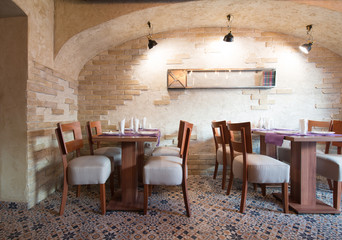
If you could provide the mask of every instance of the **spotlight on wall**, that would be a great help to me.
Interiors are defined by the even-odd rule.
[[[229,33],[226,35],[224,37],[223,41],[228,42],[232,42],[234,41],[234,37],[231,32],[231,24],[233,17],[231,14],[228,14],[227,17],[228,23],[228,27],[227,25]]]
[[[153,32],[152,23],[151,25],[150,21],[147,22],[149,29],[149,34],[147,38],[148,38],[148,48],[151,49],[158,44],[155,40],[152,39],[152,30]]]
[[[299,47],[299,48],[303,53],[308,54],[310,51],[313,44],[313,37],[311,33],[312,27],[312,25],[308,25],[306,26],[307,32],[307,36],[308,40],[307,43],[303,44],[300,46]]]

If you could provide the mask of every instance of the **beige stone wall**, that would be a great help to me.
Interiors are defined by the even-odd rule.
[[[263,32],[251,29],[233,29],[235,43],[225,43],[221,40],[227,31],[223,28],[195,28],[157,34],[153,36],[159,45],[148,51],[146,36],[109,49],[97,55],[86,63],[79,76],[79,119],[83,125],[89,120],[101,120],[105,130],[112,130],[116,128],[117,122],[123,118],[142,117],[146,116],[151,126],[160,128],[163,135],[161,145],[170,145],[174,144],[180,118],[195,123],[191,144],[189,166],[190,174],[212,174],[215,155],[210,124],[212,120],[252,121],[255,125],[260,117],[273,118],[277,127],[298,127],[298,119],[304,117],[315,119],[341,118],[340,106],[341,84],[341,57],[328,50],[315,45],[309,55],[303,55],[297,48],[304,40],[277,33]],[[167,69],[202,68],[258,68],[256,67],[277,68],[277,87],[270,89],[241,89],[167,90],[166,79]]]
[[[55,130],[57,122],[69,122],[77,119],[77,103],[78,85],[76,81],[61,74],[52,69],[34,61],[30,62],[29,75],[27,86],[28,103],[27,106],[28,162],[28,178],[27,182],[28,188],[28,199],[29,207],[40,201],[56,190],[60,186],[62,177],[62,169],[61,156],[58,147],[54,130]]]

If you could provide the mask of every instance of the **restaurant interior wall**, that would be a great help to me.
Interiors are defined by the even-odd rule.
[[[175,145],[179,120],[183,119],[194,123],[193,140],[190,145],[189,174],[212,174],[215,154],[210,124],[212,120],[250,121],[256,126],[261,118],[272,119],[276,128],[298,128],[298,119],[303,118],[326,120],[340,117],[341,84],[339,76],[342,72],[335,64],[342,64],[342,57],[316,44],[308,56],[299,51],[298,47],[303,40],[287,35],[250,29],[232,29],[236,42],[228,43],[222,41],[226,28],[193,28],[155,34],[152,36],[159,44],[152,49],[147,49],[147,38],[143,37],[124,43],[102,52],[87,62],[79,75],[79,93],[78,98],[79,108],[78,117],[83,126],[89,120],[101,120],[105,130],[113,130],[117,128],[117,123],[124,118],[128,121],[133,117],[142,118],[147,117],[148,125],[161,129],[163,136],[161,145]],[[179,69],[196,68],[203,69],[226,68],[275,68],[277,87],[268,89],[201,89],[173,90],[167,89],[167,69]]]
[[[27,136],[26,151],[24,158],[17,159],[12,156],[5,161],[13,161],[17,167],[22,167],[26,175],[24,183],[20,181],[22,174],[18,169],[5,169],[11,177],[16,178],[15,182],[19,184],[16,188],[5,188],[13,201],[25,201],[30,208],[57,189],[61,183],[61,169],[60,158],[54,133],[54,129],[58,121],[68,122],[78,120],[78,77],[80,70],[88,60],[112,46],[119,46],[126,41],[128,45],[141,38],[139,49],[145,54],[141,58],[147,58],[146,36],[147,30],[140,26],[145,25],[147,17],[155,26],[154,33],[164,32],[165,37],[158,37],[159,47],[164,40],[179,38],[179,33],[174,29],[186,27],[194,30],[194,38],[203,38],[202,45],[206,45],[208,33],[205,29],[195,30],[197,26],[225,26],[227,8],[233,11],[241,20],[233,22],[235,27],[244,27],[252,25],[257,29],[287,33],[301,38],[300,45],[305,38],[302,27],[310,23],[320,23],[315,28],[315,37],[327,48],[323,50],[324,59],[319,55],[320,51],[303,58],[310,62],[310,68],[316,64],[327,67],[315,69],[320,73],[331,74],[324,81],[328,89],[320,89],[325,95],[334,96],[340,89],[339,69],[341,52],[339,46],[341,33],[334,31],[341,21],[341,9],[335,1],[305,1],[308,4],[298,3],[303,1],[282,1],[254,0],[238,1],[231,0],[171,1],[158,2],[154,5],[148,1],[142,4],[123,3],[113,6],[111,1],[99,1],[57,0],[2,0],[0,6],[5,1],[12,1],[26,14],[28,23],[27,64],[28,75],[27,80],[26,103],[18,104],[17,107],[26,109],[24,116]],[[201,100],[205,93],[217,96],[211,91],[192,93],[187,91],[167,93],[166,88],[156,89],[147,85],[147,90],[140,89],[145,97],[151,94],[153,101],[152,108],[161,109],[160,113],[153,121],[152,115],[147,116],[153,126],[158,126],[158,117],[164,117],[174,109],[179,112],[180,100],[193,96]],[[246,96],[250,108],[256,104],[253,111],[262,113],[266,110],[257,110],[259,104],[269,104],[272,110],[273,94],[280,96],[281,91],[286,99],[286,93],[292,98],[297,90],[281,86],[265,99],[257,99],[263,92],[254,95],[246,89],[238,94]],[[199,153],[192,152],[190,166],[191,174],[208,174],[211,170],[214,154],[208,152],[210,146]],[[198,149],[211,143],[209,134],[203,136],[201,128],[209,126],[204,121],[207,117],[206,112],[198,112],[190,117],[204,117],[203,123],[198,126],[199,130],[191,143]],[[332,113],[337,117],[340,106],[333,100],[317,104],[317,108],[327,112],[326,116]],[[164,129],[163,144],[172,144],[178,123],[172,120],[172,125]],[[166,67],[195,67],[189,59],[176,57],[185,61],[180,64],[170,64]],[[130,109],[139,95],[129,95],[135,100],[125,99],[122,107]],[[218,28],[221,33],[216,32],[216,38],[221,39],[227,33],[225,28]],[[191,107],[201,109],[193,100]],[[166,73],[158,81],[166,81]],[[245,37],[254,37],[247,30]],[[265,37],[264,42],[269,45],[278,44],[268,42]],[[12,191],[20,191],[19,198]],[[138,85],[145,85],[140,78]],[[57,7],[57,3],[62,3],[61,8]],[[266,37],[273,41],[276,37]],[[314,47],[320,47],[316,41]],[[0,180],[6,184],[9,180]],[[262,14],[266,11],[273,14]],[[126,115],[134,115],[129,111]],[[285,6],[289,11],[284,12]],[[245,34],[241,31],[240,37]],[[122,110],[118,108],[117,114]],[[172,113],[170,120],[174,119]],[[101,8],[94,11],[95,7]],[[330,50],[338,54],[332,54]],[[184,33],[185,29],[179,32]]]
[[[27,169],[28,167],[26,153],[27,155],[26,108],[27,101],[26,96],[27,66],[27,17],[22,17],[0,18],[0,32],[2,33],[0,37],[0,88],[0,124],[1,128],[0,141],[0,199],[8,201],[26,201],[27,191],[26,183],[27,181]]]

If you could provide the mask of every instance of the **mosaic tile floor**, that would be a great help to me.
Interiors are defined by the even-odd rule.
[[[149,202],[149,213],[145,216],[138,212],[109,212],[104,216],[100,215],[97,187],[82,192],[81,198],[75,198],[75,191],[70,191],[64,216],[60,217],[57,213],[60,205],[61,192],[55,193],[28,211],[22,204],[0,202],[0,239],[168,239],[296,239],[342,239],[342,215],[307,214],[299,215],[292,213],[283,215],[281,204],[272,197],[271,193],[281,191],[278,187],[267,188],[267,197],[262,197],[260,190],[256,192],[250,186],[247,198],[247,209],[245,215],[238,212],[240,200],[240,182],[235,182],[230,196],[226,196],[220,185],[221,179],[214,180],[210,177],[200,176],[189,176],[189,194],[192,213],[191,219],[186,217],[182,194],[180,187],[155,187]],[[327,188],[326,183],[319,179],[317,197],[327,203],[332,205],[332,194]]]

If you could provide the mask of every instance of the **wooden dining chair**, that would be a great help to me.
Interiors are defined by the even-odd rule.
[[[151,193],[151,185],[163,185],[170,186],[181,185],[182,187],[184,201],[187,214],[188,218],[191,215],[188,197],[187,186],[187,178],[188,174],[187,165],[189,146],[190,140],[193,124],[184,121],[184,126],[182,131],[184,140],[181,147],[182,157],[176,156],[153,156],[149,157],[143,168],[144,195],[144,215],[148,214],[147,213],[148,203],[148,198]]]
[[[324,121],[308,120],[308,130],[309,132],[313,130],[329,131],[331,128],[332,121]],[[280,146],[282,147],[278,147],[277,150],[278,154],[277,155],[279,160],[284,162],[289,163],[291,162],[291,149],[290,147]],[[317,153],[323,153],[327,150],[322,150],[318,148],[316,149]],[[318,144],[322,145],[323,143],[318,142]],[[325,142],[324,145],[325,147]]]
[[[180,119],[178,134],[177,141],[177,146],[164,146],[156,147],[152,152],[152,156],[174,156],[181,157],[181,146],[183,139],[183,132],[185,121],[181,120]]]
[[[100,186],[100,193],[101,213],[104,215],[106,211],[106,203],[105,184],[111,173],[111,163],[109,158],[105,156],[94,155],[82,156],[80,154],[80,150],[83,146],[81,127],[79,122],[73,122],[64,124],[58,123],[55,131],[60,151],[62,156],[63,168],[63,191],[61,204],[59,214],[63,215],[66,203],[68,190],[68,185],[77,185],[77,198],[80,194],[80,185],[99,184]],[[68,161],[68,155],[72,153],[76,154],[72,160]],[[68,141],[65,139],[71,139],[72,139]]]
[[[288,184],[290,176],[290,169],[289,165],[271,157],[264,155],[249,153],[247,146],[247,139],[251,139],[250,122],[245,122],[241,123],[228,123],[229,144],[231,153],[232,163],[232,169],[227,192],[228,196],[230,193],[234,177],[243,180],[242,193],[240,207],[240,212],[245,213],[248,183],[269,184],[282,184],[283,208],[284,213],[288,213]],[[238,134],[239,142],[231,137],[232,133]],[[234,156],[234,151],[242,153],[240,155]]]
[[[113,146],[107,147],[101,147],[101,143],[100,142],[96,142],[96,144],[93,140],[93,135],[101,135],[102,133],[101,121],[88,121],[86,127],[87,125],[87,131],[88,139],[90,150],[91,155],[102,155],[106,156],[111,159],[112,165],[112,175],[110,178],[110,183],[111,193],[113,196],[114,192],[114,172],[116,171],[117,173],[119,185],[120,185],[120,174],[121,170],[120,170],[122,163],[122,152],[121,147],[111,147]],[[94,149],[93,145],[97,147]]]
[[[325,153],[317,153],[316,157],[317,165],[317,174],[322,176],[328,179],[328,183],[330,188],[333,192],[333,207],[338,210],[340,210],[341,197],[342,191],[342,157],[341,152],[342,142],[331,142],[333,143],[328,142],[326,145],[326,149]],[[332,131],[338,134],[342,134],[342,121],[333,120],[331,130]],[[337,154],[329,154],[330,149],[330,145],[337,147]]]
[[[230,169],[231,165],[231,160],[230,149],[228,145],[228,134],[224,131],[227,127],[227,122],[225,121],[212,121],[211,126],[213,134],[213,137],[215,145],[216,155],[214,172],[213,179],[216,179],[219,165],[223,165],[222,172],[222,189],[225,189],[227,170],[228,166]],[[239,154],[237,151],[235,154]]]

